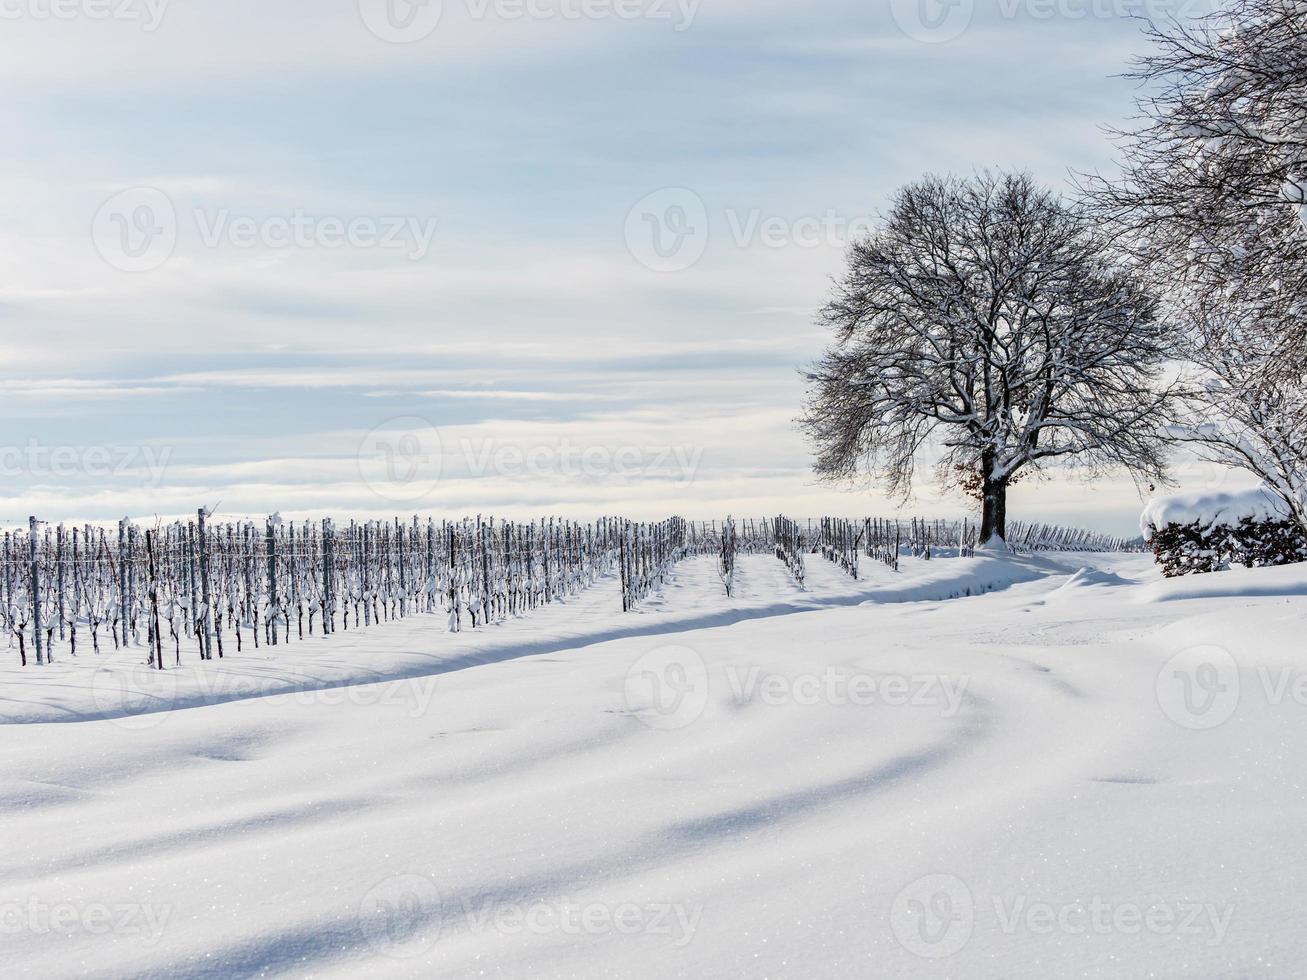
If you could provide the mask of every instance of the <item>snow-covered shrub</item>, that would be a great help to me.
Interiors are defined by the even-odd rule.
[[[1175,496],[1156,499],[1145,509],[1141,522],[1141,529],[1165,575],[1171,577],[1222,570],[1234,565],[1257,567],[1287,564],[1307,560],[1307,540],[1298,524],[1290,519],[1283,502],[1262,487],[1248,492],[1199,496]]]

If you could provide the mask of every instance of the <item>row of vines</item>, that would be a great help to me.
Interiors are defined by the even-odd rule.
[[[623,611],[631,611],[665,585],[675,564],[692,555],[717,555],[726,595],[734,595],[737,554],[772,554],[784,563],[797,586],[805,587],[805,554],[820,554],[856,579],[863,555],[897,570],[901,553],[925,558],[945,547],[965,556],[974,548],[975,524],[964,522],[822,519],[805,523],[782,517],[693,523],[677,518],[653,524],[606,517],[590,523],[551,519],[522,523],[473,518],[456,521],[291,522],[274,515],[261,522],[214,522],[204,510],[193,520],[145,527],[123,520],[116,527],[47,525],[32,518],[27,529],[5,531],[0,556],[0,628],[23,665],[53,662],[56,653],[142,648],[154,667],[181,662],[183,644],[206,661],[244,650],[334,635],[420,614],[444,616],[450,632],[486,627],[582,592],[602,580],[617,579]],[[1121,550],[1134,544],[1072,529],[1016,524],[1021,549]]]

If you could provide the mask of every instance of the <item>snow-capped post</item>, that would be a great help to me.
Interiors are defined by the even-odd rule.
[[[490,559],[489,554],[492,540],[493,516],[486,525],[481,525],[478,517],[478,536],[480,544],[483,600],[482,598],[482,626],[488,626],[490,619],[491,591],[490,572]]]
[[[147,594],[150,604],[150,649],[148,663],[160,670],[164,670],[162,650],[160,622],[158,603],[158,580],[155,551],[155,532],[147,528],[145,534],[147,558],[148,588]]]
[[[125,649],[127,642],[128,601],[127,576],[127,518],[122,518],[119,523],[118,554],[119,588],[119,607],[120,615],[118,632],[114,635],[116,641],[121,635],[121,644]]]
[[[278,626],[277,622],[278,602],[276,564],[276,544],[274,524],[279,518],[275,515],[267,517],[266,525],[267,599],[267,610],[265,626],[269,632],[269,643],[274,646],[278,644]]]
[[[196,638],[201,661],[208,658],[198,618],[198,584],[196,554],[196,531],[194,523],[189,522],[185,525],[176,525],[181,536],[186,560],[187,613],[186,632]]]
[[[207,531],[207,521],[208,513],[206,508],[202,507],[197,510],[198,544],[200,580],[201,589],[203,642],[206,659],[213,659],[213,633],[212,598],[209,563],[209,547]]]
[[[553,518],[550,518],[547,525],[542,521],[544,591],[545,603],[552,603],[553,595],[551,580],[551,574],[550,551],[553,545],[554,529]]]
[[[456,579],[456,531],[453,524],[447,525],[448,539],[449,573],[448,586],[449,608],[449,632],[459,632],[461,628],[461,618],[458,599]]]
[[[322,619],[324,635],[334,634],[334,601],[332,591],[333,580],[334,552],[333,540],[334,529],[330,518],[323,518],[322,523]]]
[[[847,269],[820,315],[836,340],[808,374],[809,387],[801,425],[815,450],[818,477],[846,485],[870,474],[892,494],[910,494],[922,447],[934,443],[943,449],[937,469],[941,483],[978,497],[983,505],[981,544],[1005,539],[1006,496],[1013,479],[1051,465],[1073,462],[1092,471],[1119,468],[1156,481],[1164,480],[1168,440],[1160,424],[1173,416],[1179,382],[1165,377],[1174,352],[1170,326],[1159,317],[1159,302],[1140,277],[1112,260],[1112,243],[1081,210],[1024,175],[985,172],[968,179],[927,177],[896,192],[882,226],[850,248]]]
[[[42,640],[41,609],[41,591],[38,555],[38,520],[33,515],[29,519],[29,549],[30,563],[31,617],[36,664],[43,665],[45,661]]]
[[[405,530],[400,518],[395,518],[395,526],[398,574],[399,597],[398,610],[401,618],[407,615],[408,590],[406,568]]]
[[[624,612],[630,611],[630,585],[628,568],[627,545],[627,529],[628,525],[624,525],[620,538],[619,549],[619,558],[620,580],[622,595],[622,607]]]
[[[65,532],[64,524],[60,523],[56,530],[56,564],[57,586],[57,621],[60,641],[66,639],[65,561],[64,554]]]
[[[70,655],[76,658],[77,654],[76,645],[76,630],[81,611],[80,595],[77,586],[77,578],[80,573],[79,538],[79,529],[74,526],[71,533],[71,565],[74,570],[73,574],[74,580],[71,603],[71,609],[68,616]]]

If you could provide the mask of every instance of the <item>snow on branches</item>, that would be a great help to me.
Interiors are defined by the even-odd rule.
[[[1133,276],[1110,262],[1108,246],[1084,217],[1026,175],[985,173],[968,180],[929,177],[898,192],[879,231],[850,248],[848,268],[820,317],[835,333],[836,343],[810,373],[803,427],[816,448],[818,475],[835,480],[853,479],[864,466],[893,492],[909,492],[918,457],[927,446],[941,450],[940,480],[955,483],[958,471],[979,473],[985,505],[981,541],[1005,534],[1006,488],[1019,473],[1061,461],[1098,469],[1117,467],[1158,479],[1164,474],[1165,442],[1158,423],[1170,413],[1172,394],[1160,379],[1173,347],[1152,294]]]

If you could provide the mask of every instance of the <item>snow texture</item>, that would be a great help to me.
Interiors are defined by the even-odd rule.
[[[7,977],[410,977],[803,978],[820,977],[1286,977],[1301,975],[1300,884],[1307,867],[1307,802],[1299,775],[1307,725],[1300,646],[1307,614],[1307,566],[1293,566],[1162,583],[1147,555],[904,559],[902,573],[867,566],[859,583],[812,557],[803,593],[773,557],[741,556],[732,600],[724,597],[714,557],[691,559],[639,615],[621,616],[614,582],[524,621],[451,637],[432,616],[175,671],[168,711],[151,710],[133,654],[88,656],[44,670],[4,668],[0,757],[0,948]],[[683,696],[669,709],[651,678]],[[225,697],[206,704],[201,676]],[[117,714],[104,710],[113,690],[124,699]]]

